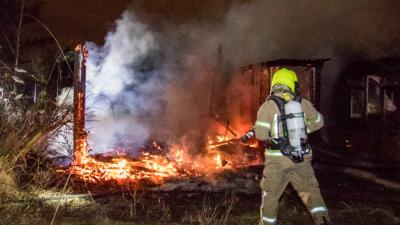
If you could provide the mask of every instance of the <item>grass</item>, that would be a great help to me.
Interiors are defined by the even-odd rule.
[[[259,195],[252,195],[225,193],[182,193],[176,192],[162,193],[139,191],[128,191],[121,194],[111,194],[103,197],[88,195],[71,199],[58,201],[60,196],[63,183],[58,185],[54,182],[54,177],[45,160],[33,150],[25,155],[23,164],[14,164],[5,157],[0,157],[0,213],[5,216],[0,218],[0,224],[50,224],[57,206],[60,206],[55,217],[54,224],[70,225],[90,225],[94,224],[105,225],[113,224],[130,225],[258,225],[260,199]],[[322,188],[327,196],[326,200],[330,211],[330,215],[335,225],[394,225],[400,223],[400,201],[398,193],[394,190],[389,192],[376,184],[344,174],[338,176],[338,170],[328,168],[320,168],[317,174],[321,179]],[[311,218],[294,191],[288,188],[282,198],[279,206],[278,225],[307,225],[312,224]],[[15,172],[26,174],[23,176],[16,176]],[[368,186],[368,189],[356,190],[363,186]],[[332,174],[336,174],[337,180],[331,179]],[[337,186],[339,181],[348,185]],[[67,190],[68,196],[76,196]],[[372,198],[363,198],[370,194]],[[361,197],[356,193],[363,193]],[[21,183],[21,178],[26,181]]]
[[[232,223],[228,223],[235,201],[235,195],[226,196],[222,199],[216,204],[212,204],[205,198],[201,207],[190,212],[187,211],[181,221],[188,224],[205,225],[226,225]]]
[[[90,225],[94,224],[107,225],[111,224],[136,225],[232,225],[256,225],[258,221],[258,204],[255,200],[256,196],[227,196],[223,194],[219,196],[212,196],[202,195],[195,198],[190,198],[191,202],[171,202],[173,199],[167,199],[162,196],[145,193],[140,203],[136,204],[137,214],[131,214],[130,202],[123,201],[127,196],[118,195],[107,197],[107,202],[101,203],[90,199],[65,202],[60,208],[55,224],[72,225]],[[400,222],[395,208],[382,204],[373,204],[366,202],[349,202],[339,201],[337,202],[328,202],[332,219],[336,225],[394,225]],[[3,216],[0,220],[0,224],[49,224],[55,205],[44,202],[39,203],[31,202],[0,204],[0,210]],[[289,193],[281,200],[278,225],[307,225],[312,224],[309,216],[294,193]],[[245,198],[253,199],[254,204],[246,206],[247,210],[240,210],[240,204],[246,204],[252,202]],[[177,205],[183,206],[187,210],[177,211]]]
[[[55,105],[44,93],[35,104],[28,104],[22,100],[9,99],[0,101],[0,207],[0,211],[4,217],[0,219],[0,224],[32,224],[32,220],[39,224],[46,224],[46,220],[47,216],[42,215],[54,211],[53,207],[44,207],[42,202],[36,195],[44,189],[56,191],[60,188],[55,184],[55,177],[50,167],[50,163],[46,156],[46,141],[50,134],[59,130],[57,129],[71,120],[72,107],[67,105]]]
[[[358,203],[354,202],[352,203],[346,203],[345,206],[340,208],[340,210],[334,210],[332,213],[332,217],[337,224],[348,225],[359,225],[372,224],[391,225],[400,224],[399,217],[395,215],[395,212],[391,209],[385,206],[381,206],[373,205],[366,203]]]

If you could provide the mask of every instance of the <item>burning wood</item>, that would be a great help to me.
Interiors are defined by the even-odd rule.
[[[76,176],[76,178],[85,182],[94,183],[113,181],[122,184],[136,183],[146,180],[155,183],[160,183],[168,178],[180,178],[208,176],[215,173],[221,172],[226,169],[235,169],[243,166],[254,165],[260,162],[259,157],[252,158],[245,154],[238,155],[225,153],[215,147],[218,142],[209,145],[205,154],[201,155],[192,156],[186,147],[179,145],[175,145],[171,146],[167,149],[163,149],[160,144],[153,142],[154,147],[161,153],[157,154],[152,154],[148,152],[142,152],[140,156],[135,159],[128,158],[127,156],[121,156],[113,157],[107,160],[101,157],[96,158],[89,155],[86,143],[79,145],[75,152],[75,157],[73,165],[66,171]],[[229,143],[220,138],[221,143],[220,147]],[[253,148],[252,151],[257,152]]]
[[[179,178],[192,177],[209,176],[214,173],[220,172],[226,169],[233,169],[248,165],[254,165],[259,163],[258,158],[243,157],[246,154],[236,155],[224,154],[213,147],[208,149],[206,154],[193,156],[189,154],[188,149],[180,145],[174,145],[167,149],[163,149],[158,145],[159,150],[164,154],[153,154],[146,152],[142,152],[140,156],[134,159],[123,156],[113,157],[108,160],[100,157],[95,158],[84,152],[87,151],[86,145],[81,145],[82,149],[77,149],[73,166],[68,169],[67,171],[83,181],[91,183],[115,181],[121,184],[136,183],[145,180],[155,183],[160,183],[167,178]]]
[[[87,146],[87,133],[85,130],[85,100],[86,66],[86,60],[88,53],[85,45],[80,44],[76,48],[74,71],[74,115],[73,142],[73,146],[75,159],[74,160],[74,164],[85,164],[88,156],[88,154],[86,150]]]
[[[82,181],[88,183],[99,184],[109,182],[115,182],[119,184],[135,184],[142,181],[147,181],[158,184],[168,178],[207,177],[215,173],[228,169],[232,170],[244,166],[259,164],[261,160],[256,155],[256,150],[248,145],[240,144],[240,139],[236,138],[236,133],[230,129],[229,131],[235,135],[235,138],[229,138],[225,129],[225,135],[218,135],[213,138],[209,138],[203,154],[193,155],[189,153],[188,147],[176,144],[165,148],[159,143],[154,141],[149,147],[142,149],[139,157],[131,158],[126,155],[109,156],[101,155],[96,157],[89,155],[89,149],[87,140],[88,136],[85,130],[85,106],[86,58],[88,54],[86,47],[83,45],[79,45],[76,50],[76,54],[74,82],[75,89],[74,94],[74,159],[71,167],[61,172],[73,174],[73,179]],[[244,149],[251,149],[246,152]]]

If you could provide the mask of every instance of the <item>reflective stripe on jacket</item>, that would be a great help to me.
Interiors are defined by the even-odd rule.
[[[262,141],[265,141],[271,138],[277,138],[283,136],[283,130],[282,125],[279,119],[280,112],[278,107],[274,101],[268,100],[261,105],[257,113],[257,119],[255,123],[254,127],[256,138]],[[302,107],[305,115],[305,122],[308,134],[318,130],[322,127],[324,123],[322,114],[319,113],[312,104],[311,102],[303,98],[301,102]],[[276,96],[283,97],[283,93],[276,93]]]

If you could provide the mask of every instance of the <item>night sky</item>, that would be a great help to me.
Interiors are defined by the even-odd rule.
[[[334,1],[322,2],[317,0],[301,1],[244,1],[224,0],[220,1],[202,0],[187,1],[187,0],[164,1],[159,0],[133,1],[123,0],[109,1],[105,0],[87,1],[72,0],[68,1],[56,0],[48,1],[42,0],[25,0],[25,14],[34,16],[47,25],[63,46],[74,46],[79,42],[88,40],[102,43],[107,32],[113,29],[116,19],[120,17],[124,10],[130,10],[143,22],[153,29],[175,32],[177,28],[184,26],[199,30],[199,36],[208,32],[220,37],[223,32],[227,48],[246,47],[247,61],[251,63],[269,58],[295,57],[310,58],[340,54],[344,57],[379,57],[398,54],[400,34],[400,27],[397,23],[400,19],[400,2],[395,0],[378,1],[374,0],[348,1]],[[23,24],[24,28],[22,39],[29,43],[33,40],[49,38],[39,25],[27,19]],[[18,1],[3,0],[8,6],[2,10],[4,24],[18,17]],[[15,4],[14,11],[6,10]],[[240,65],[246,60],[239,60]],[[170,25],[175,25],[172,30]]]
[[[74,0],[66,1],[60,0],[44,1],[26,0],[28,6],[30,4],[35,5],[35,13],[40,20],[49,27],[61,43],[69,44],[76,43],[80,41],[90,40],[98,43],[102,43],[108,30],[112,28],[116,19],[119,18],[123,11],[127,9],[133,10],[142,19],[150,24],[155,26],[161,23],[183,23],[193,21],[201,21],[214,22],[219,19],[227,12],[234,2],[247,2],[245,1],[239,1],[225,0],[219,1],[203,0],[187,1],[183,0],[173,1],[152,1],[143,1],[120,0],[112,1],[104,0],[86,1]]]

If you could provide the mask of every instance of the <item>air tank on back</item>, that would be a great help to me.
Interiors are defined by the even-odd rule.
[[[301,104],[297,101],[289,101],[289,102],[285,104],[285,111],[286,115],[288,115],[292,114],[294,116],[289,116],[286,121],[288,132],[288,136],[290,145],[295,148],[301,148],[302,146],[302,138],[305,142],[307,138],[306,128],[305,127],[304,113]]]

